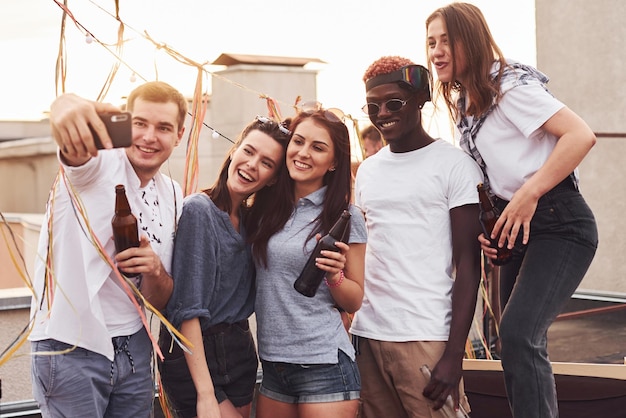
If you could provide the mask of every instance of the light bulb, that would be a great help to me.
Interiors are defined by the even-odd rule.
[[[137,78],[135,73],[133,72],[131,76],[130,77],[130,82],[132,83],[136,82]]]
[[[212,138],[214,139],[218,139],[220,135],[216,130],[213,130],[212,134]]]
[[[93,41],[94,40],[92,36],[90,35],[92,34],[87,34],[85,40],[85,41],[87,44],[91,44]]]

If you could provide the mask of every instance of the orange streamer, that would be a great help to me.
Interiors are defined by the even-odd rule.
[[[185,173],[183,190],[184,196],[193,193],[197,190],[198,180],[198,145],[200,133],[202,128],[208,104],[207,96],[203,94],[202,88],[203,70],[199,66],[192,104],[192,122],[187,144],[185,166]]]

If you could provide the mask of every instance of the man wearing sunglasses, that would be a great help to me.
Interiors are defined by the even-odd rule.
[[[421,109],[430,98],[430,77],[426,69],[403,57],[383,57],[370,65],[364,76],[367,103],[363,108],[372,123],[382,134],[389,146],[363,161],[357,173],[355,187],[355,203],[364,211],[368,230],[368,244],[365,261],[365,297],[351,327],[357,347],[357,360],[362,379],[363,417],[431,417],[432,409],[439,409],[450,395],[453,408],[469,410],[461,382],[465,343],[473,317],[480,278],[480,248],[475,236],[481,232],[476,185],[482,181],[481,169],[468,155],[448,142],[430,137],[423,127]],[[426,364],[432,371],[430,382],[419,369]]]

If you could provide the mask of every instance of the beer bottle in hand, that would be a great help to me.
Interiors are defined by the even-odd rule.
[[[493,204],[483,184],[479,183],[477,186],[480,204],[480,221],[485,237],[491,241],[491,247],[498,249],[497,258],[491,260],[493,264],[498,266],[503,265],[509,262],[512,254],[512,252],[506,245],[500,249],[497,245],[498,239],[490,239],[491,233],[500,215],[499,211]]]
[[[125,186],[120,184],[115,187],[116,196],[115,205],[115,213],[111,221],[116,254],[131,247],[139,247],[140,244],[139,239],[137,219],[132,213],[130,207],[125,191]],[[119,271],[127,277],[136,277],[140,273],[127,273]]]
[[[323,236],[317,243],[302,271],[297,279],[294,283],[294,288],[303,295],[309,297],[315,296],[316,292],[324,278],[326,271],[317,268],[315,259],[319,258],[322,250],[327,250],[339,252],[339,248],[334,243],[340,241],[345,242],[349,239],[350,211],[344,210],[341,216],[333,226],[327,235]]]

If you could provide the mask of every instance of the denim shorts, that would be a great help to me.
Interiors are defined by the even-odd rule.
[[[257,376],[258,362],[255,344],[247,320],[239,323],[215,327],[211,330],[203,330],[203,342],[205,355],[214,387],[216,399],[220,403],[228,399],[236,408],[252,403]],[[161,330],[159,344],[165,358],[164,362],[159,362],[159,368],[161,376],[161,383],[171,405],[179,417],[196,417],[196,409],[197,393],[184,354],[178,346],[170,354],[168,340],[172,337],[165,331]]]
[[[305,403],[335,402],[359,399],[361,386],[360,375],[355,361],[351,360],[342,350],[338,351],[338,364],[293,364],[261,360],[263,371],[263,377],[259,392],[269,398],[281,402],[293,404]]]

